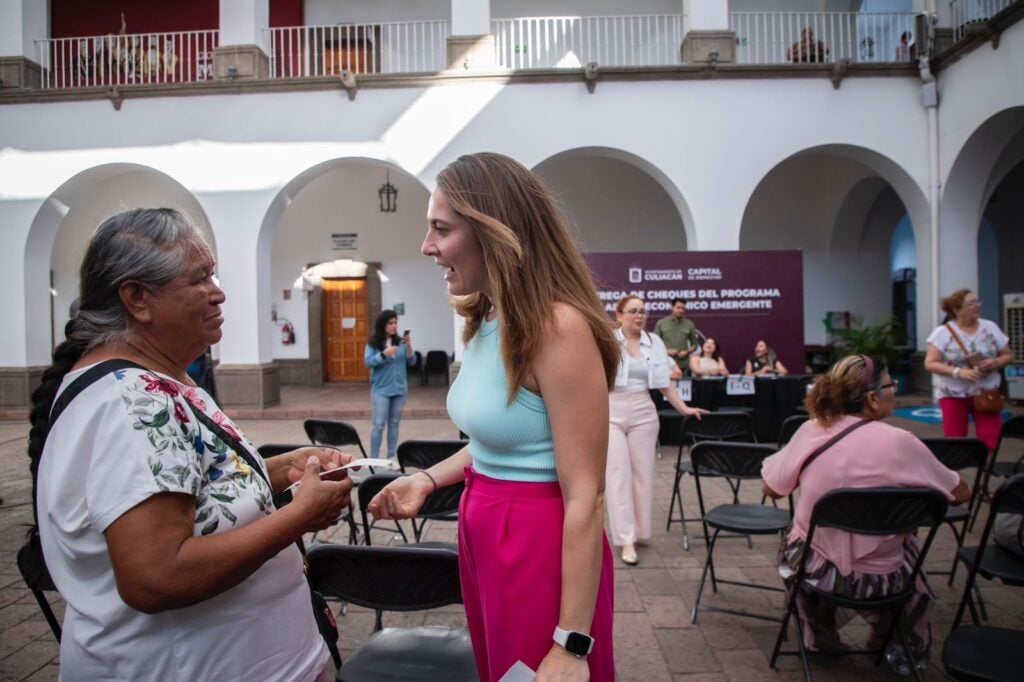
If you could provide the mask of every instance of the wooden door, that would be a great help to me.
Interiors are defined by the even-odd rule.
[[[326,381],[362,382],[369,380],[369,371],[364,364],[364,352],[369,333],[369,317],[367,285],[365,278],[357,279],[322,279],[323,299],[324,362]]]

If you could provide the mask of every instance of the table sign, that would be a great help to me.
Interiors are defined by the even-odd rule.
[[[755,379],[753,376],[741,375],[729,375],[726,388],[726,395],[753,395],[755,392]]]
[[[680,397],[684,402],[688,402],[692,400],[692,380],[688,379],[676,380],[676,390]]]

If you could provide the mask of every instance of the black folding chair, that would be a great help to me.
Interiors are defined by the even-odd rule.
[[[991,457],[991,463],[985,473],[985,479],[982,486],[982,493],[987,498],[991,496],[989,492],[989,482],[991,477],[1006,478],[1024,472],[1024,453],[1015,460],[996,461],[1005,439],[1024,441],[1024,415],[1015,415],[1003,423],[997,445]],[[976,514],[969,526],[973,530]]]
[[[978,625],[973,605],[972,590],[979,574],[989,580],[999,578],[1007,585],[1024,586],[1024,558],[988,542],[997,514],[1006,512],[1024,514],[1024,474],[1017,474],[1002,484],[993,497],[990,513],[981,536],[981,543],[978,547],[960,549],[964,556],[970,555],[969,569],[963,594],[950,633],[943,645],[942,662],[946,672],[954,678],[962,680],[1020,680],[1024,670],[1024,631]],[[971,608],[974,625],[960,625],[967,606]]]
[[[464,441],[409,440],[398,445],[397,456],[402,473],[407,473],[407,467],[424,470],[446,459],[467,446]],[[427,520],[458,521],[458,507],[465,484],[461,483],[440,489],[428,497],[419,515],[411,521],[416,542],[420,541]]]
[[[431,609],[462,602],[457,551],[446,548],[416,546],[382,547],[323,545],[311,549],[308,554],[310,583],[322,594],[375,610],[376,614],[373,634],[351,655],[338,672],[337,680],[348,682],[434,681],[473,682],[479,679],[468,632],[461,627],[425,626],[401,628],[383,628],[383,611],[407,612]]]
[[[358,447],[362,457],[367,458],[366,452],[356,429],[349,423],[339,420],[317,419],[312,418],[304,420],[304,429],[313,444],[341,448],[347,445],[354,445]]]
[[[258,453],[266,460],[302,448],[310,446],[304,444],[264,444],[257,448]],[[338,519],[339,522],[343,521],[349,526],[349,544],[359,544],[359,532],[352,506],[348,506]],[[275,507],[280,508],[290,503],[294,496],[290,489],[274,495]],[[316,541],[319,531],[311,537],[311,543]]]
[[[423,372],[421,382],[424,385],[429,385],[429,379],[431,374],[438,373],[442,374],[444,378],[446,386],[449,385],[450,379],[448,370],[450,361],[450,358],[447,352],[440,350],[432,350],[427,352],[423,365]]]
[[[949,506],[944,521],[950,526],[956,539],[958,549],[962,547],[969,521],[977,511],[980,502],[978,493],[982,481],[984,469],[988,456],[987,446],[977,438],[926,438],[921,440],[945,467],[959,472],[974,468],[975,472],[971,496],[966,505]],[[949,573],[948,585],[953,585],[958,562],[956,555]],[[937,575],[945,572],[931,571]]]
[[[803,625],[795,602],[801,590],[840,607],[862,611],[889,611],[893,613],[892,621],[879,650],[852,650],[846,653],[876,655],[875,666],[880,663],[894,632],[898,634],[908,660],[914,661],[902,622],[904,605],[915,593],[915,585],[939,526],[943,523],[948,505],[944,494],[934,489],[896,488],[837,489],[821,497],[814,506],[805,544],[806,549],[797,570],[769,665],[774,669],[779,656],[800,655],[806,679],[811,680],[810,668],[803,636]],[[885,597],[860,600],[852,599],[820,591],[804,582],[815,532],[821,528],[830,528],[857,534],[877,536],[908,534],[923,528],[928,529],[919,557],[903,590]],[[781,651],[791,616],[795,619],[798,650]],[[919,681],[923,679],[917,667],[912,667]]]
[[[378,527],[375,520],[371,521],[371,515],[368,510],[368,506],[374,497],[388,484],[401,475],[393,472],[383,472],[381,473],[373,474],[362,480],[357,489],[357,496],[363,528],[364,541],[367,546],[372,545],[371,536],[371,530]],[[409,541],[400,523],[396,519],[394,528],[385,530],[393,530],[401,535],[405,543]]]
[[[777,452],[772,446],[744,443],[704,441],[695,445],[691,452],[695,484],[702,517],[702,522],[707,549],[707,556],[691,616],[691,622],[696,623],[700,611],[712,611],[767,620],[778,621],[778,618],[749,612],[701,605],[701,598],[707,576],[710,571],[713,592],[717,592],[718,583],[782,592],[782,588],[716,578],[713,562],[713,553],[719,534],[724,531],[747,536],[754,535],[779,534],[790,525],[792,512],[758,504],[740,504],[738,498],[739,485],[744,480],[761,480],[761,467],[764,459]],[[734,502],[706,510],[701,483],[708,475],[735,480],[733,490]],[[709,527],[715,529],[709,538]]]
[[[46,597],[45,592],[58,592],[46,566],[38,536],[36,535],[23,545],[17,553],[17,562],[22,578],[34,597],[58,644],[61,642],[62,628]]]
[[[405,474],[407,466],[417,469],[426,469],[446,459],[460,450],[466,447],[466,442],[462,440],[410,440],[399,444],[397,451],[397,458],[401,471]]]
[[[998,500],[994,497],[987,522],[979,545],[975,547],[960,547],[957,552],[957,560],[962,561],[983,578],[990,581],[998,579],[1005,584],[1015,586],[1024,586],[1024,558],[996,544],[985,546],[998,512],[1024,513],[1024,474],[1017,474],[1004,483],[999,490],[1003,493]],[[966,605],[970,608],[973,621],[976,626],[979,622],[979,616],[973,598],[966,599]],[[982,609],[981,618],[988,618]]]
[[[781,425],[779,435],[777,440],[779,449],[783,448],[788,443],[799,428],[811,418],[806,414],[794,414],[784,420]]]
[[[712,441],[755,442],[750,412],[723,410],[702,415],[699,420],[694,417],[686,417],[683,423],[676,464],[672,495],[665,531],[669,531],[673,522],[681,522],[683,529],[683,545],[685,550],[689,550],[689,538],[680,486],[683,476],[694,473],[692,463],[683,459],[684,448],[699,442]],[[734,501],[738,493],[738,482],[729,481],[734,493]],[[679,519],[673,518],[673,513],[678,505]]]

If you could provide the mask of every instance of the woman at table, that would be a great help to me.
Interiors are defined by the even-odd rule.
[[[720,354],[719,348],[715,339],[709,337],[705,341],[702,347],[702,353],[699,355],[691,355],[690,364],[691,374],[696,377],[728,376],[729,372],[723,359]]]
[[[647,313],[644,302],[638,298],[625,296],[616,305],[616,319],[619,325],[615,335],[620,347],[620,358],[614,387],[610,395],[610,424],[605,488],[610,540],[613,545],[622,547],[621,560],[628,565],[636,565],[638,561],[635,543],[651,538],[651,525],[656,447],[659,427],[659,416],[650,396],[650,390],[659,390],[671,406],[683,415],[700,417],[706,411],[688,406],[670,385],[670,366],[676,366],[668,356],[664,342],[656,335],[647,333],[644,329]]]
[[[756,345],[754,355],[747,359],[745,366],[744,374],[750,376],[765,376],[769,374],[784,376],[788,374],[788,370],[777,358],[774,351],[767,344],[764,340],[759,340]]]
[[[933,376],[934,395],[942,411],[944,437],[966,437],[968,433],[968,417],[973,417],[977,437],[993,452],[997,446],[1002,426],[1002,414],[981,412],[974,409],[974,396],[983,391],[999,388],[1001,381],[1000,371],[1014,360],[1014,355],[1008,344],[1008,338],[994,322],[980,318],[980,301],[977,294],[968,289],[959,289],[942,301],[942,309],[946,314],[948,322],[936,328],[927,339],[925,367]]]
[[[462,156],[440,172],[427,209],[427,233],[421,251],[442,267],[448,290],[465,322],[463,363],[447,399],[450,417],[470,438],[467,446],[441,463],[388,484],[371,502],[370,511],[378,518],[410,518],[434,489],[466,480],[459,511],[459,555],[463,600],[480,680],[497,681],[519,660],[537,671],[537,680],[612,681],[615,676],[612,639],[613,575],[612,554],[603,533],[605,468],[608,445],[609,389],[614,385],[620,350],[588,270],[550,193],[538,176],[507,156],[489,153]]]

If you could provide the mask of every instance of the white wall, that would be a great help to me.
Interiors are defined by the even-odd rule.
[[[870,169],[854,161],[836,155],[811,154],[789,159],[772,171],[760,185],[751,200],[742,230],[740,247],[748,250],[802,249],[804,254],[804,331],[806,344],[819,344],[827,342],[823,320],[827,311],[849,311],[866,323],[891,313],[891,284],[889,268],[891,230],[895,227],[895,220],[888,224],[889,235],[880,236],[879,216],[872,215],[877,199],[886,186]]]
[[[306,25],[326,25],[340,23],[369,23],[407,21],[446,20],[451,18],[451,0],[304,0],[304,19]]]
[[[561,201],[570,220],[570,226],[583,252],[674,251],[687,250],[685,229],[678,211],[662,187],[644,172],[623,161],[593,155],[584,150],[567,154],[542,162],[535,169],[545,180]],[[640,234],[644,236],[639,242],[636,237]]]

